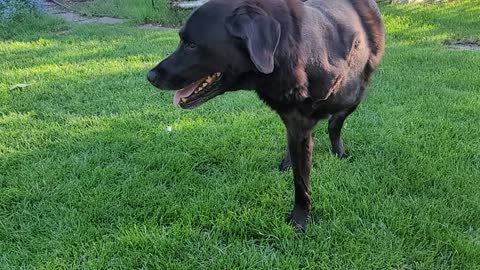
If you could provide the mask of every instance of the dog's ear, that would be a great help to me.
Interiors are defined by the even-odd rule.
[[[269,16],[262,10],[257,7],[249,7],[247,8],[241,8],[236,10],[233,15],[227,18],[226,24],[228,32],[233,36],[241,39],[245,44],[248,50],[251,60],[260,73],[268,74],[272,73],[274,69],[274,56],[280,40],[281,32],[280,24],[273,18]]]

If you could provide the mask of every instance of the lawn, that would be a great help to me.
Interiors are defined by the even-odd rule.
[[[297,233],[283,221],[292,199],[292,174],[277,172],[277,165],[283,154],[285,142],[284,128],[277,116],[258,100],[251,91],[225,94],[189,112],[172,106],[172,93],[156,91],[145,79],[146,71],[175,49],[178,38],[174,31],[147,30],[124,25],[75,25],[44,17],[31,16],[0,27],[0,269],[379,269],[480,269],[480,51],[453,50],[444,48],[443,43],[447,38],[480,38],[480,7],[476,0],[429,6],[383,6],[382,11],[388,32],[385,57],[373,80],[366,100],[348,120],[344,132],[344,141],[353,158],[341,161],[329,153],[325,122],[315,129],[315,152],[311,178],[313,209],[306,233]],[[28,87],[9,90],[10,85],[26,83]]]

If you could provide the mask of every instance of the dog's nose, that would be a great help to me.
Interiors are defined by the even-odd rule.
[[[156,81],[157,77],[157,72],[153,70],[152,70],[148,72],[147,77],[148,81],[152,83]]]

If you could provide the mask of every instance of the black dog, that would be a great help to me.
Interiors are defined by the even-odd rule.
[[[294,182],[294,207],[288,219],[300,231],[305,228],[310,208],[309,179],[313,141],[312,129],[319,120],[329,118],[328,129],[333,153],[341,158],[347,156],[340,137],[341,130],[345,120],[356,108],[363,97],[368,80],[378,64],[384,49],[384,29],[375,0],[310,0],[305,2],[300,0],[211,0],[193,12],[179,33],[180,43],[176,51],[150,71],[147,76],[149,81],[158,88],[177,90],[173,102],[184,108],[192,108],[227,91],[253,89],[262,100],[278,113],[286,126],[288,143],[286,155],[280,166],[281,171],[293,166]]]

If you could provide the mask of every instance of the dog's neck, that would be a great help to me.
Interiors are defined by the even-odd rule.
[[[281,2],[274,7],[266,11],[280,23],[282,31],[280,41],[275,56],[275,67],[273,73],[267,75],[256,73],[257,80],[254,87],[259,97],[274,109],[278,111],[283,111],[283,106],[305,100],[308,96],[308,80],[305,68],[304,58],[302,54],[302,22],[305,12],[303,1],[297,0],[286,0]],[[272,88],[278,90],[274,92],[271,91]]]

